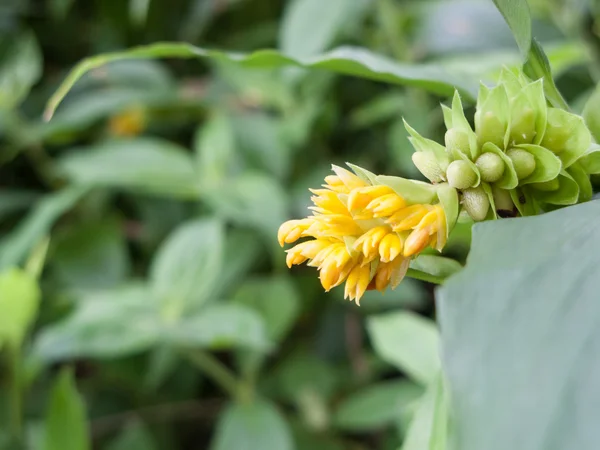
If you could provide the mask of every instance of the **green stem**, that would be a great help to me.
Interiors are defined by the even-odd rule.
[[[226,392],[233,398],[239,399],[242,394],[239,383],[235,375],[224,365],[210,353],[199,350],[185,352],[188,359],[198,368],[207,375]]]
[[[23,435],[23,426],[22,381],[21,358],[21,352],[18,345],[12,345],[7,348],[8,352],[10,369],[10,393],[9,391],[10,400],[9,404],[10,426],[13,440],[17,443],[22,443]]]
[[[406,276],[419,280],[427,282],[438,285],[443,283],[445,280],[445,278],[433,275],[413,269],[409,268],[406,274]]]

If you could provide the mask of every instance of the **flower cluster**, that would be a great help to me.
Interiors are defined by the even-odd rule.
[[[440,250],[445,244],[450,228],[456,220],[458,205],[456,191],[446,186],[435,187],[428,184],[396,177],[377,176],[356,166],[351,166],[355,173],[333,165],[334,175],[327,176],[323,188],[312,190],[312,215],[303,219],[286,221],[279,229],[278,238],[281,245],[294,242],[302,238],[309,238],[286,251],[288,267],[306,262],[319,270],[321,283],[326,291],[345,282],[345,298],[358,302],[367,289],[385,290],[389,286],[395,288],[406,274],[411,259],[428,247]]]
[[[476,221],[497,218],[497,215],[533,215],[546,210],[587,200],[591,191],[589,180],[576,161],[590,148],[591,135],[582,118],[564,110],[547,106],[542,79],[532,82],[522,73],[504,69],[501,74],[498,85],[492,88],[481,86],[474,118],[474,131],[465,117],[459,95],[455,94],[451,108],[443,106],[444,118],[447,129],[444,146],[424,138],[407,125],[415,151],[413,162],[432,183],[446,182],[460,191],[462,208]]]

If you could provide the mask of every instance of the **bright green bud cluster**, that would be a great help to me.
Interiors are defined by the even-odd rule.
[[[590,173],[600,172],[600,148],[591,156],[587,156],[591,143],[591,134],[581,117],[566,111],[548,106],[544,93],[543,80],[531,81],[523,73],[505,69],[501,73],[498,84],[492,88],[482,85],[478,96],[473,129],[465,116],[459,94],[455,93],[451,107],[442,106],[447,131],[444,136],[445,147],[424,138],[407,125],[416,153],[413,160],[418,169],[433,183],[445,182],[460,193],[462,209],[475,221],[490,217],[534,214],[538,211],[584,201],[591,197]],[[525,195],[527,202],[520,201]]]

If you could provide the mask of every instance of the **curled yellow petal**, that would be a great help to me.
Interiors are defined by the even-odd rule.
[[[311,219],[307,219],[295,220],[290,220],[283,223],[280,227],[278,231],[278,240],[281,247],[286,243],[292,243],[299,239],[304,231],[313,223]]]

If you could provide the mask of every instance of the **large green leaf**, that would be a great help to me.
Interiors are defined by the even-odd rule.
[[[433,322],[410,312],[395,312],[382,315],[373,316],[368,319],[367,325],[374,348],[380,357],[410,375],[414,380],[423,384],[428,384],[439,372],[440,364],[438,332]]]
[[[495,5],[499,10],[508,24],[513,34],[523,56],[528,55],[531,44],[532,35],[530,11],[526,0],[493,0]]]
[[[218,220],[208,219],[201,219],[183,224],[173,232],[159,250],[152,264],[150,276],[151,285],[155,294],[173,314],[178,315],[192,304],[197,305],[206,301],[218,282],[219,275],[222,268],[224,245],[224,233],[222,224]]]
[[[66,188],[59,192],[50,194],[43,198],[32,210],[24,221],[10,234],[5,237],[0,243],[0,268],[5,268],[11,266],[20,264],[26,257],[29,251],[44,238],[56,220],[69,209],[86,193],[88,189],[82,186],[74,186]]]
[[[448,72],[435,65],[429,64],[412,64],[396,62],[362,48],[344,47],[335,49],[321,56],[302,58],[295,58],[273,50],[262,50],[247,54],[227,53],[195,47],[184,43],[160,43],[151,45],[136,47],[126,51],[104,54],[85,59],[76,66],[50,100],[45,115],[49,120],[61,101],[81,76],[93,69],[112,61],[169,57],[182,58],[207,58],[233,61],[248,67],[265,68],[273,68],[285,66],[292,66],[324,69],[339,73],[391,83],[419,87],[441,95],[452,95],[455,88],[459,90],[465,99],[472,100],[476,97],[477,80],[471,80]]]
[[[36,317],[38,310],[41,294],[40,290],[34,277],[25,272],[18,269],[11,269],[0,274],[0,348],[4,340],[14,346],[19,346]]]
[[[50,392],[50,399],[45,424],[44,450],[87,450],[91,448],[91,442],[84,404],[76,388],[72,370],[64,369],[58,376]]]
[[[245,404],[232,404],[224,411],[217,424],[216,433],[210,446],[211,450],[264,450],[268,449],[287,450],[292,450],[294,447],[289,427],[284,418],[272,404],[263,400],[255,400],[254,402]]]
[[[314,56],[326,50],[336,36],[336,34],[345,21],[348,9],[352,3],[345,0],[330,0],[326,2],[319,0],[291,0],[287,5],[280,27],[280,47],[283,53],[296,57]]]
[[[192,159],[183,148],[167,141],[148,138],[141,138],[133,140],[125,140],[104,142],[88,148],[77,149],[59,161],[60,166],[69,179],[77,183],[116,188],[125,188],[163,195],[187,198],[197,198],[199,190],[196,173]]]
[[[438,307],[442,336],[445,371],[448,378],[457,438],[456,447],[462,450],[501,450],[596,449],[600,434],[596,419],[600,413],[600,392],[597,381],[600,376],[600,366],[594,356],[600,347],[600,305],[598,301],[600,270],[598,263],[600,240],[597,224],[600,214],[600,202],[593,201],[539,216],[490,222],[474,225],[472,249],[465,270],[452,278],[439,291]]]
[[[38,45],[33,34],[23,34],[16,38],[5,54],[2,55],[2,60],[0,64],[0,109],[10,109],[18,105],[28,94],[30,89],[37,81],[42,72],[42,59]]]

